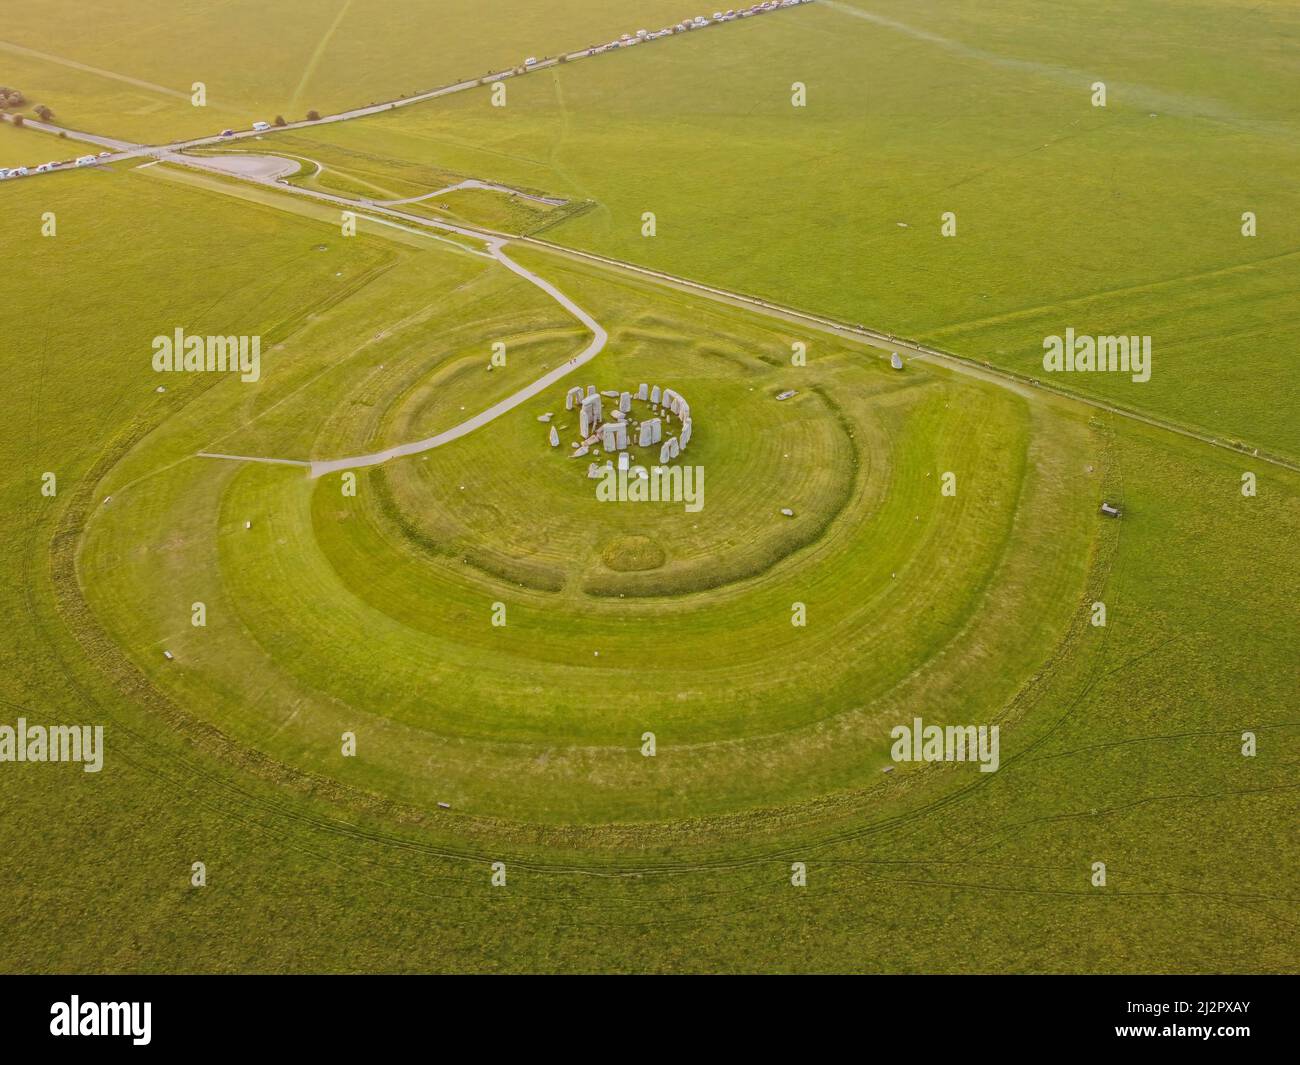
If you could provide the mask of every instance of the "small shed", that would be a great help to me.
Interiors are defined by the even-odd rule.
[[[1099,510],[1103,515],[1114,518],[1118,518],[1121,514],[1120,509],[1107,502],[1103,502]]]

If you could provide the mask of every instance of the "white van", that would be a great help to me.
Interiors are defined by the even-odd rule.
[[[97,160],[96,156],[92,155],[87,155],[76,158],[75,162],[75,166],[82,167],[95,164]]]
[[[270,129],[271,125],[264,121],[257,121],[252,124],[252,129],[255,131],[265,131]]]

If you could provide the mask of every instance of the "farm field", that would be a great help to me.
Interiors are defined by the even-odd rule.
[[[511,79],[504,109],[477,90],[366,118],[239,142],[302,164],[280,183],[143,158],[4,182],[0,248],[16,295],[0,304],[9,415],[0,431],[5,538],[0,547],[0,721],[95,722],[105,727],[104,770],[0,761],[0,970],[13,973],[1295,973],[1300,840],[1296,684],[1300,434],[1295,386],[1298,124],[1283,100],[1293,62],[1276,43],[1298,28],[1287,4],[1198,3],[1196,20],[1150,0],[1039,15],[1028,4],[816,2]],[[670,19],[663,2],[439,5],[185,3],[167,12],[117,0],[91,18],[61,0],[0,30],[1,82],[67,95],[67,124],[155,143],[272,108],[340,107]],[[699,504],[602,499],[593,474],[618,458],[565,398],[590,384],[630,427],[629,465],[704,471]],[[1153,336],[1152,378],[1061,373],[1040,389],[1042,337],[1067,329]],[[193,128],[188,101],[2,46],[5,41],[183,90],[194,38],[231,87]],[[257,373],[159,372],[155,352],[174,335],[257,338]],[[899,760],[892,728],[997,725],[996,762]],[[665,282],[630,264],[932,344],[964,358],[905,357],[853,330]],[[671,462],[635,435],[653,416],[686,445]],[[23,144],[70,142],[0,122],[0,165]],[[680,391],[692,412],[635,398],[641,382]],[[1111,82],[1107,108],[1087,103],[1095,79]],[[790,107],[793,81],[807,83],[808,107]]]
[[[1300,123],[1276,102],[1296,87],[1278,40],[1298,32],[1294,6],[1212,3],[1185,20],[1171,4],[1133,3],[1120,23],[1080,4],[1047,20],[1032,17],[1037,5],[1001,5],[995,27],[966,4],[819,3],[542,72],[509,83],[507,106],[492,107],[488,88],[370,120],[285,134],[284,142],[345,175],[390,158],[438,169],[591,201],[597,206],[544,232],[547,239],[897,333],[1031,376],[1042,377],[1043,337],[1065,333],[1150,335],[1153,351],[1149,381],[1115,373],[1054,374],[1050,383],[1297,459],[1300,419],[1290,378],[1291,355],[1300,336],[1294,293],[1300,272],[1300,198],[1293,176],[1300,164]],[[1203,71],[1220,73],[1234,53],[1250,60],[1204,89]],[[1091,106],[1090,85],[1107,81],[1107,106]],[[806,84],[807,106],[791,107],[793,83]],[[1257,236],[1241,235],[1245,210],[1258,218]],[[955,214],[956,236],[941,235],[943,212]],[[655,214],[655,236],[642,236],[644,213]]]
[[[657,27],[681,17],[680,4],[666,0],[624,0],[616,6],[596,0],[494,0],[486,18],[480,0],[328,0],[279,0],[272,4],[251,0],[218,3],[196,0],[170,5],[165,19],[159,19],[157,5],[143,0],[104,0],[89,19],[80,0],[56,0],[50,5],[7,10],[0,45],[5,84],[21,87],[32,104],[50,105],[62,125],[154,144],[219,132],[224,125],[246,128],[256,119],[272,120],[276,114],[301,120],[311,108],[325,113],[396,98],[520,64],[530,55],[544,56],[606,40],[647,23]],[[192,104],[194,82],[206,86],[205,106]]]

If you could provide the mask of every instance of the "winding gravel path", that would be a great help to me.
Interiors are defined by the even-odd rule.
[[[606,330],[590,315],[552,284],[508,257],[502,249],[504,241],[494,240],[488,243],[489,254],[507,268],[543,290],[592,332],[592,340],[581,352],[562,365],[548,372],[510,396],[448,430],[428,438],[365,455],[310,463],[310,477],[315,478],[331,473],[381,464],[392,459],[425,452],[459,438],[487,424],[558,382],[577,368],[592,360],[606,345],[608,338]]]
[[[364,200],[365,205],[396,206],[417,202],[461,190],[476,189],[499,192],[512,196],[555,207],[564,206],[568,201],[560,198],[548,197],[529,193],[503,185],[474,179],[468,179],[459,183],[434,191],[403,199],[387,200]]]

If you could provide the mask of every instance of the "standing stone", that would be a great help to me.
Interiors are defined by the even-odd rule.
[[[556,427],[552,426],[550,430],[549,438],[551,447],[558,447],[560,443],[560,438]]]
[[[677,437],[670,437],[667,441],[665,445],[668,451],[668,457],[670,460],[678,457],[680,450]]]
[[[665,442],[661,447],[659,455],[659,464],[662,466],[667,464],[669,460],[669,442]]]
[[[661,391],[660,386],[656,385],[650,390],[650,401],[652,405],[657,406],[661,403]]]
[[[641,401],[646,401],[648,397],[648,385],[645,383],[641,383],[638,388],[636,398]]]
[[[607,451],[620,451],[626,449],[628,438],[626,422],[610,422],[601,425],[601,445]]]
[[[625,390],[619,397],[619,411],[625,414],[630,412],[631,408],[631,394]]]
[[[580,411],[580,420],[579,424],[580,436],[585,439],[590,435],[590,425],[588,409],[587,405],[584,403]]]
[[[630,464],[630,454],[626,451],[621,451],[618,456],[618,469],[621,471],[628,471]]]
[[[589,384],[586,389],[586,395],[589,397],[596,394],[596,390],[594,385]]]
[[[582,410],[587,413],[589,427],[594,431],[595,427],[600,424],[603,419],[603,410],[602,399],[599,394],[591,393],[582,402]]]
[[[680,447],[684,449],[689,442],[692,434],[692,422],[688,419],[683,424],[679,437]]]
[[[566,401],[565,405],[567,410],[573,410],[576,403],[580,404],[583,397],[583,393],[581,387],[574,387],[569,389],[566,395]]]
[[[657,423],[657,418],[641,422],[639,429],[638,445],[642,447],[647,447],[654,443],[654,428]]]

